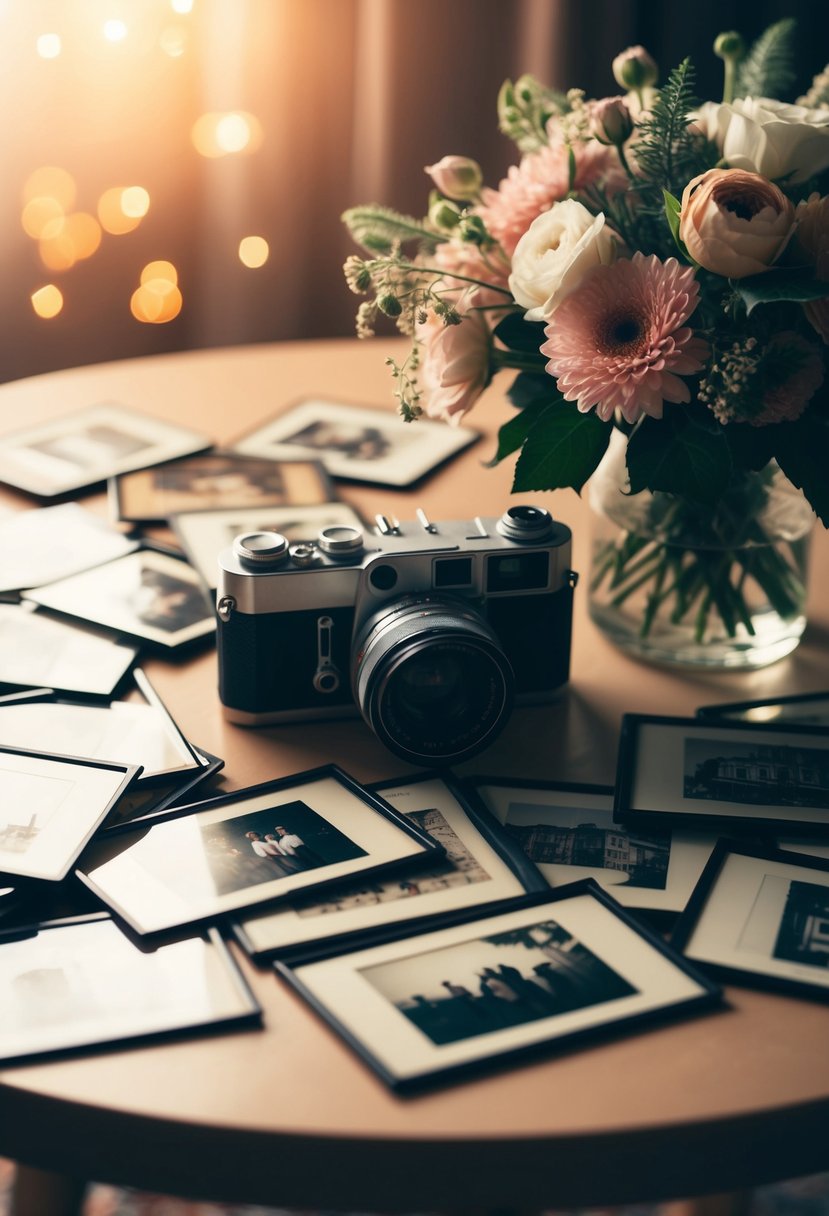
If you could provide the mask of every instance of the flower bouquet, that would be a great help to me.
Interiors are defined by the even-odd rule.
[[[792,87],[792,19],[771,26],[748,51],[738,33],[720,34],[713,49],[724,62],[723,100],[701,102],[694,95],[694,67],[686,59],[659,88],[657,66],[642,46],[625,50],[612,64],[620,95],[591,101],[578,88],[560,95],[528,76],[503,84],[497,101],[500,126],[522,153],[496,188],[485,187],[479,166],[466,156],[447,156],[426,170],[433,182],[426,218],[411,218],[376,205],[352,208],[342,217],[364,253],[345,262],[348,286],[367,297],[358,308],[358,334],[368,337],[383,314],[413,339],[407,359],[391,365],[399,411],[410,421],[424,413],[456,424],[501,369],[517,370],[508,395],[517,412],[502,425],[493,464],[517,453],[513,490],[527,492],[590,485],[593,503],[608,521],[594,548],[590,612],[616,641],[641,654],[670,661],[757,666],[792,650],[805,623],[805,548],[814,512],[829,526],[829,407],[824,382],[829,310],[829,69],[792,105],[777,99]]]

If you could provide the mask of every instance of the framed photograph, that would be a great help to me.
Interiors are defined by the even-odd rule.
[[[97,828],[139,772],[136,766],[100,762],[0,746],[0,874],[54,881],[64,878]]]
[[[19,489],[46,498],[71,493],[99,483],[116,474],[190,454],[210,447],[210,440],[200,433],[139,412],[116,403],[100,403],[0,437],[0,480]]]
[[[230,445],[233,451],[279,460],[292,458],[320,459],[332,477],[399,487],[410,485],[477,440],[478,432],[462,426],[452,427],[427,419],[419,419],[413,424],[404,422],[391,408],[368,408],[325,399],[310,399],[300,402]]]
[[[661,830],[673,824],[721,833],[777,835],[829,836],[829,728],[638,715],[625,715],[622,721],[614,809],[614,819],[635,830]]]
[[[98,837],[134,830],[136,826],[154,821],[172,808],[192,803],[193,798],[201,794],[203,785],[223,769],[225,761],[201,748],[193,747],[199,763],[197,770],[156,782],[146,783],[136,780],[121,797],[97,832]]]
[[[141,550],[91,570],[25,593],[24,598],[56,612],[92,623],[170,650],[213,634],[215,630],[215,613],[207,598],[198,574],[185,562],[151,549]]]
[[[62,578],[132,552],[139,545],[97,516],[72,503],[18,512],[0,521],[0,551],[4,556],[0,569],[0,592],[33,588]]]
[[[511,910],[477,914],[463,923],[311,961],[276,962],[276,968],[391,1087],[402,1090],[454,1079],[483,1067],[614,1031],[633,1028],[657,1017],[687,1013],[713,1005],[720,990],[627,913],[590,878],[552,892],[519,898]]]
[[[109,480],[110,499],[116,519],[139,523],[166,521],[172,514],[207,509],[246,509],[326,502],[334,497],[330,480],[319,460],[287,459],[279,463],[253,455],[244,456],[231,452],[215,451],[119,475]]]
[[[679,918],[671,942],[690,959],[729,981],[829,1000],[829,859],[776,849],[772,847],[721,838],[684,914]]]
[[[316,505],[289,507],[258,507],[245,510],[224,509],[181,513],[170,517],[170,522],[190,562],[198,572],[207,587],[215,590],[218,580],[218,554],[230,545],[238,534],[273,529],[293,543],[300,540],[315,540],[320,530],[337,524],[360,528],[364,525],[357,512],[345,503],[331,502]]]
[[[4,1063],[116,1043],[131,1042],[186,1032],[261,1024],[261,1010],[216,929],[210,929],[203,935],[144,949],[133,942],[102,912],[0,933],[0,1058]]]
[[[475,793],[553,888],[583,878],[593,878],[625,907],[671,913],[683,909],[716,842],[716,835],[701,835],[679,830],[630,831],[613,820],[613,787],[573,783],[539,782],[480,777],[467,782]]]
[[[705,718],[726,718],[749,722],[780,722],[804,725],[829,726],[829,690],[799,695],[786,696],[775,699],[752,700],[703,706],[697,710],[697,716]]]
[[[0,684],[16,687],[47,687],[56,691],[105,697],[111,696],[122,681],[137,657],[138,647],[114,640],[107,632],[54,619],[36,609],[32,602],[16,605],[0,604]]]
[[[233,925],[238,939],[255,959],[301,952],[305,959],[316,942],[328,953],[332,942],[372,939],[391,925],[420,925],[429,920],[444,920],[450,915],[533,891],[547,890],[547,883],[486,812],[471,806],[455,780],[434,773],[403,780],[377,783],[369,787],[444,847],[445,856],[429,867],[387,878],[379,876],[330,888],[326,892],[239,919]]]
[[[429,836],[333,764],[172,811],[143,831],[123,834],[90,848],[78,870],[79,877],[138,934],[150,934],[219,916],[347,878],[442,855],[442,848]]]

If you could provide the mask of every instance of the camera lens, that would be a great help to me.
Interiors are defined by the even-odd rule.
[[[410,762],[424,764],[458,763],[486,747],[506,724],[513,701],[513,672],[491,627],[465,603],[444,596],[406,597],[385,607],[369,619],[355,637],[352,668],[354,697],[366,721],[389,749]]]

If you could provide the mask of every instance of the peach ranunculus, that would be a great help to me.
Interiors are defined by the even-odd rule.
[[[796,214],[797,227],[793,243],[800,257],[813,267],[816,279],[827,284],[827,298],[805,302],[803,306],[806,317],[825,343],[829,345],[829,196],[821,197],[816,193],[797,205]]]
[[[420,378],[424,394],[424,407],[427,415],[457,425],[485,389],[491,378],[492,335],[487,312],[475,310],[490,302],[491,293],[474,288],[466,290],[455,305],[462,318],[459,324],[440,324],[434,318],[417,327],[417,337],[422,343]]]
[[[775,185],[757,174],[734,169],[712,169],[690,181],[682,194],[679,234],[690,255],[699,265],[712,272],[733,279],[740,279],[766,271],[781,254],[793,230],[794,210],[792,203]]]
[[[829,166],[829,110],[787,104],[773,99],[744,97],[736,99],[732,104],[705,102],[693,116],[694,123],[719,149],[723,158],[731,167],[758,173],[770,179],[786,179],[787,184],[796,184],[807,180]]]

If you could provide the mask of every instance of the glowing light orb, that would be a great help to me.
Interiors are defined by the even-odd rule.
[[[229,112],[209,112],[202,115],[197,119],[191,131],[191,139],[197,152],[207,158],[216,158],[228,155],[254,152],[262,143],[262,129],[258,119],[252,114],[240,111]]]
[[[100,196],[97,206],[97,214],[101,225],[105,231],[113,235],[122,235],[134,230],[149,209],[150,197],[147,191],[142,187],[113,187],[108,189]]]
[[[190,13],[193,8],[193,0],[171,0],[171,7],[174,12],[182,15]]]
[[[116,19],[110,19],[105,22],[103,28],[103,35],[106,40],[114,43],[121,41],[127,36],[128,30],[126,24],[122,20]]]
[[[247,268],[259,268],[267,262],[269,255],[269,244],[262,236],[252,235],[243,238],[240,242],[238,252],[239,259]]]
[[[36,43],[37,52],[40,57],[46,59],[53,59],[59,56],[62,48],[62,44],[60,36],[54,33],[47,33],[39,36]]]
[[[121,193],[120,206],[125,217],[141,219],[147,214],[150,204],[150,196],[147,190],[138,186],[133,186],[124,189]]]
[[[64,300],[62,293],[55,284],[47,284],[33,292],[30,298],[34,312],[43,319],[51,319],[55,317],[62,311]]]
[[[64,210],[58,200],[51,196],[36,196],[28,201],[23,208],[21,215],[22,226],[27,235],[34,239],[39,239],[46,235],[46,231],[57,221],[62,223],[64,216]]]
[[[134,318],[142,323],[155,324],[169,323],[179,315],[183,302],[181,291],[166,279],[150,279],[133,292],[130,303],[131,312]]]
[[[160,283],[167,282],[172,288],[178,285],[178,273],[176,268],[171,262],[164,260],[157,260],[147,264],[143,269],[140,276],[140,285],[145,285],[153,281]]]
[[[50,197],[56,201],[63,210],[69,210],[74,204],[77,191],[75,180],[69,172],[61,168],[53,166],[42,166],[34,171],[27,179],[22,190],[23,203],[26,203],[37,197]]]

